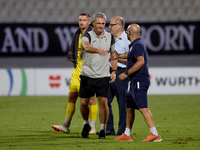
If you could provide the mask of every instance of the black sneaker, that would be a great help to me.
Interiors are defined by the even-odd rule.
[[[108,130],[107,132],[106,130],[106,135],[111,136],[115,136],[120,135],[122,134],[115,134],[115,131],[113,130]],[[100,132],[96,132],[97,135],[100,135]]]
[[[106,135],[111,136],[115,136],[116,135],[114,130],[108,130],[107,132],[106,130]]]
[[[100,135],[100,132],[96,132],[97,135]]]
[[[106,139],[106,135],[104,130],[100,130],[99,136],[98,139]]]
[[[89,132],[91,129],[90,125],[89,124],[85,124],[82,131],[81,136],[83,138],[88,138],[89,136]]]

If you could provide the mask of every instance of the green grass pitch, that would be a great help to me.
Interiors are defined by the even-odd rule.
[[[67,103],[67,97],[63,96],[35,97],[0,97],[0,150],[8,150],[12,149],[17,150],[30,150],[34,149],[41,150],[65,149],[74,150],[78,149],[85,150],[127,150],[125,149],[142,150],[171,150],[176,149],[183,150],[187,149],[190,150],[194,149],[195,150],[200,149],[200,95],[148,95],[149,103],[149,107],[153,115],[155,124],[159,133],[163,137],[163,142],[157,143],[143,143],[142,140],[146,138],[149,133],[149,130],[141,114],[136,110],[136,119],[132,130],[132,134],[134,141],[125,141],[117,142],[113,140],[118,136],[107,136],[107,139],[103,139],[99,140],[97,135],[90,135],[89,139],[83,139],[80,137],[83,126],[83,121],[79,110],[80,98],[77,102],[77,108],[71,124],[71,134],[65,134],[62,132],[56,132],[50,127],[55,124],[61,124],[64,122]],[[118,116],[118,107],[115,99],[113,103],[113,108],[115,116],[115,129],[117,132]],[[100,129],[99,117],[95,124],[96,130]]]

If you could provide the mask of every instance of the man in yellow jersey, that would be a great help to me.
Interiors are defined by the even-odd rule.
[[[67,59],[72,62],[74,67],[73,72],[71,78],[69,92],[68,100],[69,100],[66,112],[66,116],[64,124],[60,125],[53,125],[52,128],[57,131],[62,131],[66,133],[69,133],[70,131],[70,124],[76,108],[76,101],[78,97],[80,86],[80,75],[82,67],[82,46],[81,37],[84,33],[89,31],[93,29],[92,28],[90,25],[91,21],[90,20],[90,16],[88,13],[84,12],[79,15],[79,29],[78,29],[73,37],[72,42],[67,55]],[[95,128],[95,123],[98,110],[97,103],[96,105],[95,97],[91,97],[90,100],[90,124],[91,128],[90,133],[96,133]]]

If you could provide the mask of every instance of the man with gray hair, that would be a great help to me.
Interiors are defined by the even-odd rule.
[[[79,97],[81,97],[81,104],[80,109],[84,122],[84,126],[81,134],[82,138],[88,138],[89,132],[91,128],[88,121],[89,113],[89,98],[96,95],[98,99],[99,109],[99,116],[101,125],[100,130],[99,139],[106,139],[106,126],[109,113],[107,102],[108,93],[109,87],[109,83],[115,82],[116,76],[116,72],[114,71],[110,74],[109,69],[110,69],[109,64],[109,52],[114,55],[115,45],[115,39],[113,35],[109,33],[104,30],[106,22],[106,16],[103,12],[99,12],[93,15],[93,22],[94,29],[82,35],[82,42],[84,51],[82,68],[80,77],[81,79]],[[113,70],[116,70],[116,65],[114,65]]]

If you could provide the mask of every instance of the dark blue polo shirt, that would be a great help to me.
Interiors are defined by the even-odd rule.
[[[139,39],[135,39],[129,46],[130,49],[127,56],[127,64],[126,66],[127,70],[131,68],[137,61],[137,57],[142,56],[144,57],[145,64],[143,65],[141,69],[136,72],[131,74],[129,77],[130,80],[134,79],[139,80],[145,80],[145,79],[149,80],[148,61],[148,54],[146,48],[146,47],[141,39],[142,38],[137,38]]]

